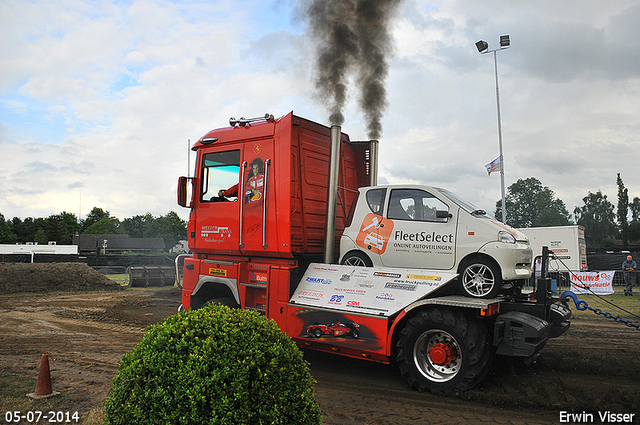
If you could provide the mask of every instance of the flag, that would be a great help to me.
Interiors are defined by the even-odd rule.
[[[486,168],[489,175],[493,172],[495,171],[499,171],[501,170],[501,166],[500,157],[499,157],[494,160],[488,164],[485,165],[485,169]]]

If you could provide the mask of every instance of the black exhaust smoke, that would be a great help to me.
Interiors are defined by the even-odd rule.
[[[384,82],[388,74],[387,56],[392,48],[391,39],[388,28],[390,19],[402,0],[312,0],[307,3],[306,12],[312,35],[318,46],[316,65],[317,76],[316,87],[322,100],[329,104],[331,125],[342,125],[344,121],[343,110],[347,97],[348,79],[354,74],[359,91],[359,104],[366,116],[368,137],[372,139],[379,139],[382,131],[381,121],[383,112],[387,106],[386,91]]]

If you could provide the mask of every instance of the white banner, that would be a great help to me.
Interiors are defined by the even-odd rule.
[[[454,278],[458,275],[450,272],[421,269],[403,269],[376,267],[360,267],[325,264],[311,263],[296,290],[290,300],[292,304],[384,316],[389,316],[415,301],[434,291]]]
[[[614,294],[612,283],[615,271],[602,271],[600,272],[575,272],[571,274],[571,291],[577,294],[586,294],[593,293],[602,295]]]

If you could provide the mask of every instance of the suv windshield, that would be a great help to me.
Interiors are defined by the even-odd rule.
[[[483,210],[478,208],[474,205],[467,201],[463,200],[459,197],[453,193],[445,189],[439,188],[435,188],[445,196],[450,199],[470,214],[480,217],[484,217],[492,219],[496,219],[492,215],[487,213]]]

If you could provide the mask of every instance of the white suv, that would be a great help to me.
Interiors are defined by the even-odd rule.
[[[427,186],[388,185],[361,188],[351,220],[340,241],[340,263],[357,266],[374,266],[420,268],[442,270],[455,270],[459,275],[459,290],[465,296],[481,298],[494,298],[507,282],[530,278],[533,253],[526,235],[500,222],[446,190]]]

